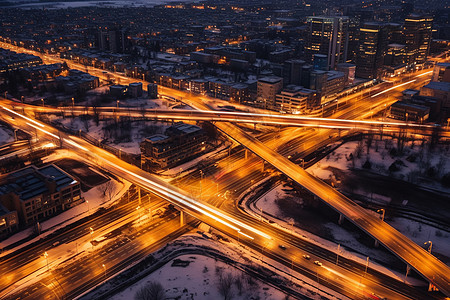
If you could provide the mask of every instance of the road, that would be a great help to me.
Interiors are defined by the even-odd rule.
[[[250,137],[243,135],[239,135],[239,131],[229,130],[230,129],[235,129],[231,124],[219,124],[221,130],[232,133],[235,140],[237,135],[240,142],[257,154],[267,160],[276,167],[278,166],[289,176],[315,193],[328,203],[335,205],[336,209],[344,213],[347,217],[358,225],[367,230],[373,236],[378,239],[401,258],[418,270],[423,275],[434,283],[446,294],[449,294],[448,268],[424,250],[381,221],[377,218],[370,215],[367,219],[361,217],[366,217],[367,213],[355,204],[338,193],[323,183],[314,178],[309,178],[307,174],[301,172],[301,168],[291,163],[286,159],[269,149],[265,148]],[[180,94],[186,97],[186,93],[175,92],[164,88],[173,94]],[[422,260],[421,265],[417,264]]]
[[[102,117],[117,117],[121,116],[130,117],[169,120],[181,120],[200,121],[221,122],[248,123],[268,125],[279,125],[297,127],[306,127],[353,130],[371,131],[398,132],[403,130],[410,134],[433,135],[438,131],[441,137],[450,138],[450,130],[446,127],[442,127],[435,124],[431,125],[427,124],[417,124],[413,122],[399,122],[371,120],[352,120],[310,117],[299,115],[249,113],[245,112],[234,112],[203,110],[190,110],[174,109],[170,110],[133,108],[123,107],[103,107],[89,108],[76,106],[72,107],[43,107],[18,103],[11,101],[3,100],[2,103],[10,106],[19,111],[30,111],[47,114],[53,113],[58,114],[63,113],[70,116],[89,115],[101,114]]]
[[[59,138],[63,139],[63,146],[73,149],[78,153],[87,158],[93,163],[100,166],[125,179],[140,185],[143,187],[172,202],[197,218],[231,236],[240,239],[240,242],[255,244],[256,248],[264,249],[272,251],[282,251],[277,247],[280,238],[287,239],[288,233],[284,233],[280,236],[273,237],[265,232],[270,225],[261,223],[256,227],[251,226],[247,221],[238,216],[223,212],[216,209],[199,201],[195,201],[179,190],[168,184],[159,180],[135,167],[127,164],[101,149],[99,149],[79,139],[62,134],[56,135],[57,131],[30,118],[22,118],[19,114],[4,109],[1,114],[16,115],[14,125],[29,129],[29,127],[36,128],[42,138],[58,139]],[[355,289],[355,286],[346,285],[346,290],[342,292],[354,298],[358,298],[367,290],[375,291],[390,295],[390,299],[405,299],[403,295],[396,293],[380,284],[378,280],[371,279],[363,284],[364,289]],[[333,267],[334,273],[337,277],[336,282],[342,281],[342,278],[356,278],[362,280],[359,276],[345,268],[337,266],[337,271]],[[320,269],[325,277],[330,269]],[[307,264],[305,268],[310,269],[311,265]]]

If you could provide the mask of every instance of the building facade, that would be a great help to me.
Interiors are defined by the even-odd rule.
[[[387,45],[387,29],[384,23],[376,22],[367,22],[360,28],[359,53],[356,60],[356,77],[371,79],[376,79],[380,77],[382,73],[382,67],[384,63],[384,58]]]
[[[256,106],[266,109],[275,109],[275,105],[276,95],[282,91],[283,85],[283,78],[274,76],[272,77],[267,77],[258,79],[257,86],[257,93]]]
[[[203,129],[197,126],[180,122],[166,129],[165,134],[156,134],[149,137],[142,141],[140,145],[141,153],[141,163],[144,169],[156,169],[158,170],[173,167],[188,160],[188,159],[201,153],[206,150],[206,141],[207,137]]]
[[[420,64],[425,62],[429,52],[432,35],[432,26],[433,18],[428,16],[416,15],[415,14],[408,16],[405,20],[404,27],[404,31],[406,50],[406,58],[408,64],[416,63]]]
[[[311,16],[307,18],[307,38],[305,50],[307,59],[312,62],[313,60],[314,54],[319,54],[326,55],[328,60],[327,65],[328,69],[334,69],[338,63],[346,62],[347,58],[348,44],[348,27],[349,21],[348,17]]]
[[[27,226],[56,215],[77,205],[85,201],[81,195],[80,183],[71,176],[56,166],[52,164],[39,168],[34,166],[30,166],[7,175],[0,186],[0,203],[8,210],[17,212],[19,223]]]

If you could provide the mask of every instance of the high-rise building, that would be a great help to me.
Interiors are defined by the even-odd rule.
[[[374,11],[371,9],[364,9],[358,8],[354,5],[348,5],[344,7],[344,15],[349,17],[348,34],[348,41],[347,62],[355,62],[358,55],[359,43],[359,29],[361,25],[365,22],[369,22],[373,20],[374,16]]]
[[[329,69],[334,69],[338,63],[346,62],[347,58],[348,36],[348,17],[311,16],[307,18],[308,33],[307,34],[307,43],[305,48],[307,59],[312,62],[314,54],[320,54],[327,55],[328,61],[327,65]]]
[[[360,29],[360,33],[359,54],[356,61],[356,76],[362,78],[376,79],[376,78],[380,77],[384,59],[385,52],[387,47],[387,29],[384,23],[376,22],[365,22]]]
[[[408,64],[417,63],[424,63],[428,55],[431,41],[432,33],[432,17],[412,14],[405,19],[404,28],[404,33],[406,49],[406,58]]]
[[[399,66],[405,63],[405,45],[399,44],[394,44],[389,44],[387,47],[384,63],[387,67],[388,66],[394,67]]]

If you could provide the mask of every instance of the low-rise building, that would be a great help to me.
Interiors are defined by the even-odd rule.
[[[127,90],[127,86],[123,85],[113,85],[109,87],[109,95],[115,99],[121,99],[125,97],[128,89]]]
[[[408,103],[403,101],[398,101],[390,107],[389,117],[397,120],[408,121],[414,121],[423,122],[427,120],[429,116],[430,109],[426,106]]]
[[[140,82],[132,82],[134,83],[130,83],[128,87],[128,92],[130,96],[134,98],[141,97],[143,92],[142,83]]]
[[[156,99],[158,96],[158,88],[157,84],[153,83],[151,83],[147,85],[148,98],[149,97],[151,99]]]
[[[39,168],[34,166],[30,166],[6,175],[2,180],[0,187],[0,203],[8,210],[17,212],[19,223],[27,226],[56,215],[77,205],[85,201],[81,195],[80,183],[74,178],[56,166],[52,164]]]
[[[17,212],[15,211],[11,211],[9,210],[0,203],[0,238],[1,238],[5,237],[14,232],[18,229],[18,225],[19,221],[18,219]]]
[[[203,129],[197,126],[180,122],[168,128],[163,134],[156,134],[149,137],[142,141],[140,145],[141,153],[141,162],[144,169],[161,169],[170,168],[182,163],[206,150],[206,135]]]
[[[219,79],[210,79],[209,82],[209,89],[208,94],[212,97],[229,101],[242,103],[248,101],[248,86],[247,84],[231,82],[223,81]]]
[[[422,87],[420,91],[420,95],[426,96],[430,96],[442,101],[442,108],[448,110],[450,110],[450,82],[441,82],[433,81]]]
[[[316,96],[316,91],[304,88],[300,86],[289,85],[280,93],[276,95],[276,102],[275,109],[280,112],[285,113],[299,114],[303,113],[312,106],[311,104]]]
[[[258,79],[257,88],[257,97],[255,105],[262,108],[267,109],[275,109],[275,105],[276,95],[282,91],[283,85],[283,78],[274,76],[270,77],[266,77]]]
[[[437,63],[435,64],[433,72],[431,81],[447,82],[450,82],[450,63]]]

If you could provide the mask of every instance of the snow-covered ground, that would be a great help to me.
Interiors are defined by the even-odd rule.
[[[0,145],[6,144],[14,141],[14,135],[12,131],[3,127],[0,127]]]
[[[296,272],[292,273],[290,268],[270,259],[266,258],[233,240],[226,240],[218,239],[215,230],[209,235],[212,239],[203,237],[197,233],[186,235],[167,245],[163,251],[154,252],[155,261],[165,261],[172,251],[183,249],[188,252],[206,248],[211,253],[215,253],[214,257],[226,257],[232,264],[226,264],[219,259],[210,258],[204,255],[181,255],[176,258],[191,262],[186,268],[178,267],[172,267],[173,258],[163,266],[111,298],[115,300],[126,299],[132,299],[137,291],[150,281],[157,282],[161,284],[165,290],[167,298],[184,300],[191,299],[222,299],[217,285],[220,274],[231,274],[235,279],[240,278],[243,283],[242,293],[240,296],[236,283],[232,287],[233,297],[230,299],[287,299],[285,294],[272,286],[253,278],[253,283],[248,282],[249,276],[241,268],[258,272],[264,277],[281,280],[283,284],[312,299],[339,299],[346,300],[347,298]],[[107,281],[98,291],[109,289],[109,285],[115,286],[118,282]],[[98,295],[95,293],[86,295],[83,299],[89,299]],[[201,253],[207,253],[203,249]]]
[[[1,252],[0,257],[36,241],[52,233],[57,230],[66,226],[95,212],[99,207],[107,207],[111,205],[125,193],[132,184],[123,180],[119,182],[110,177],[110,181],[114,184],[110,191],[114,191],[110,200],[108,196],[104,197],[100,187],[108,183],[105,183],[93,188],[86,192],[82,192],[82,196],[86,201],[86,202],[76,206],[52,218],[41,223],[41,235],[12,249]],[[0,249],[24,239],[31,235],[33,232],[33,228],[29,228],[15,234],[7,239],[0,242]],[[49,163],[63,157],[67,157],[66,151],[60,150],[48,157],[43,161]]]
[[[154,133],[162,133],[171,125],[168,123],[150,121],[142,122],[133,122],[131,127],[124,129],[131,140],[132,141],[126,142],[114,143],[113,139],[109,137],[104,128],[107,126],[112,126],[115,124],[110,124],[103,120],[99,121],[99,125],[97,126],[94,120],[90,120],[84,121],[77,117],[75,118],[60,118],[53,115],[49,115],[50,120],[59,122],[66,127],[76,131],[81,130],[96,139],[101,140],[108,139],[110,145],[131,154],[140,154],[140,150],[139,145],[142,140],[152,134],[146,132],[146,127],[151,126]]]
[[[275,221],[273,225],[281,228],[297,236],[322,247],[338,253],[338,245],[339,247],[339,255],[360,262],[358,263],[365,264],[367,257],[376,257],[378,261],[383,261],[384,253],[376,249],[363,245],[351,234],[348,231],[334,223],[330,222],[322,225],[330,230],[334,238],[333,242],[310,233],[295,226],[292,226],[292,220],[285,218],[283,213],[276,204],[276,200],[287,196],[286,187],[280,184],[259,198],[250,208],[245,210],[258,218],[262,212],[264,220]],[[391,270],[377,263],[370,261],[370,267],[386,274],[400,281],[404,281],[404,274]],[[407,278],[408,283],[414,285],[421,285],[424,283],[413,278]],[[301,198],[292,198],[299,205],[303,204]]]
[[[198,300],[203,299],[222,299],[223,297],[218,290],[220,274],[230,274],[235,278],[242,278],[243,272],[222,262],[209,257],[197,255],[183,255],[176,258],[190,263],[187,267],[172,266],[172,262],[167,263],[161,268],[120,293],[111,298],[111,300],[124,300],[133,299],[137,291],[149,282],[157,282],[161,284],[164,289],[168,299],[176,299],[183,300],[194,299]],[[232,299],[238,300],[251,299],[265,299],[270,300],[283,299],[285,294],[263,283],[259,282],[256,288],[250,289],[246,286],[242,288],[241,296],[234,282],[231,290],[234,295]]]
[[[426,242],[432,240],[432,252],[437,252],[450,258],[450,233],[425,224],[422,224],[418,222],[403,218],[394,218],[387,221],[390,225],[398,230],[403,234],[412,240],[419,245],[423,245],[425,241]]]
[[[40,2],[37,0],[30,0],[24,1],[20,0],[8,0],[8,2],[28,2],[30,3],[20,4],[14,7],[28,9],[35,8],[60,9],[95,6],[106,7],[149,7],[174,1],[179,2],[183,2],[183,0],[133,0],[133,1],[115,0],[78,1],[46,2]]]
[[[403,154],[401,155],[391,155],[390,151],[395,151],[397,144],[396,140],[372,141],[368,155],[367,152],[367,140],[360,142],[354,141],[344,144],[329,155],[306,170],[315,176],[325,180],[332,179],[333,173],[329,168],[335,168],[346,171],[352,168],[362,169],[367,160],[371,163],[371,171],[383,175],[388,175],[394,178],[407,181],[413,181],[419,176],[423,176],[427,170],[434,167],[437,173],[436,178],[440,179],[441,176],[450,171],[450,150],[448,145],[437,145],[433,151],[430,151],[427,145],[422,146],[420,142],[413,143],[409,142],[405,144]],[[431,187],[445,191],[450,193],[450,189],[443,188],[439,182],[435,182]],[[396,161],[401,161],[397,171],[389,171],[389,167]],[[425,183],[418,182],[418,184],[423,185],[430,186],[429,182]],[[359,148],[360,158],[357,154]]]

